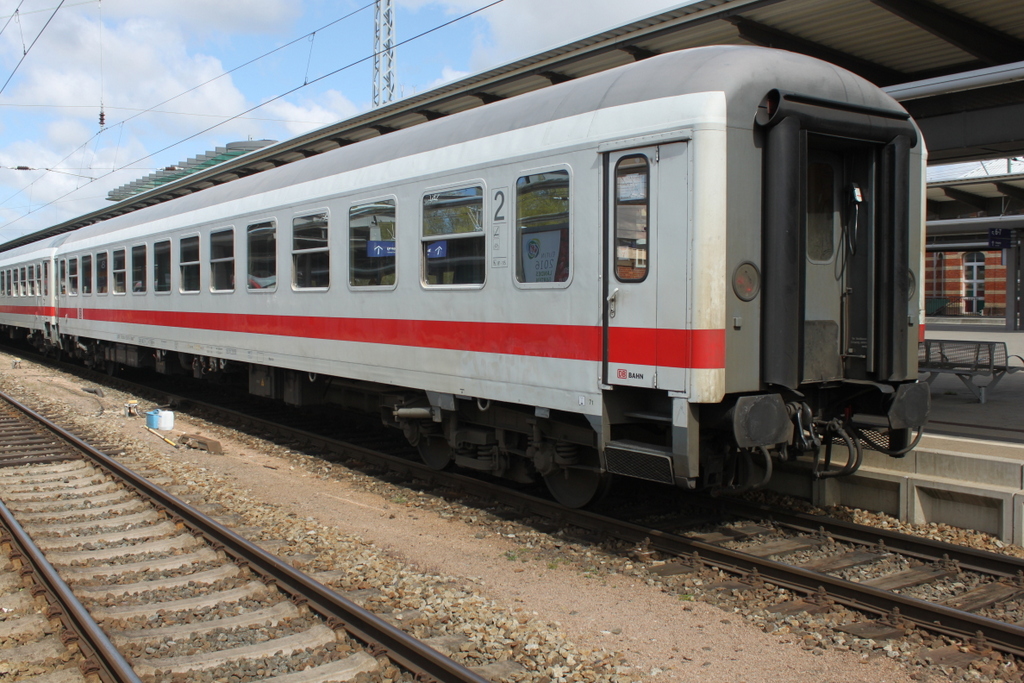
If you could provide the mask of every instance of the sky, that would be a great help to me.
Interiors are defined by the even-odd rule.
[[[372,108],[373,0],[0,0],[0,243],[110,205],[106,193],[119,186],[232,141],[289,138]],[[395,0],[396,100],[693,0],[501,0],[489,7],[494,0]]]

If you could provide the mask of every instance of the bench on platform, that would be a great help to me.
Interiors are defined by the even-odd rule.
[[[927,339],[919,344],[919,372],[930,374],[926,380],[930,385],[939,374],[955,374],[981,403],[986,403],[986,390],[992,390],[1005,375],[1024,369],[1024,359],[1017,355],[1008,355],[1005,342]],[[979,376],[987,376],[992,379],[985,385],[977,385],[974,380]],[[1017,359],[1022,365],[1010,365],[1010,359]]]

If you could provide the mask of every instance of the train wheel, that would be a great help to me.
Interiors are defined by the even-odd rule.
[[[417,446],[422,460],[429,468],[440,471],[446,469],[453,461],[453,451],[445,439],[436,437],[431,437],[425,435],[421,437]]]
[[[563,468],[544,476],[544,480],[550,493],[561,504],[570,508],[580,508],[598,501],[608,493],[612,482],[611,475],[593,470],[568,467]]]

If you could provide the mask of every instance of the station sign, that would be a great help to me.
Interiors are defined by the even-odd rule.
[[[1012,231],[1007,228],[990,228],[988,231],[988,247],[991,249],[1007,249],[1011,248],[1011,239]]]

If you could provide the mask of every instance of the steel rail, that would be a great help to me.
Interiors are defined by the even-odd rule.
[[[584,510],[566,508],[552,501],[498,486],[472,477],[450,472],[438,472],[421,463],[350,444],[289,426],[287,432],[340,455],[378,464],[410,477],[435,484],[454,486],[488,501],[501,503],[524,514],[531,513],[548,518],[559,524],[569,524],[633,543],[649,543],[649,547],[675,556],[697,558],[703,563],[746,577],[755,576],[800,594],[811,595],[823,589],[840,604],[880,616],[893,616],[897,607],[899,617],[926,630],[966,640],[981,634],[992,647],[1004,652],[1024,657],[1024,627],[1002,622],[944,606],[750,555],[679,535],[608,517]],[[231,415],[254,424],[268,424],[278,431],[282,431],[282,425],[194,399],[181,398],[181,402]]]
[[[485,500],[499,502],[519,511],[537,514],[561,524],[569,524],[634,543],[649,543],[650,548],[681,557],[698,557],[701,562],[746,577],[756,576],[800,594],[813,595],[823,588],[836,602],[852,608],[885,617],[894,615],[897,608],[899,617],[926,630],[966,640],[981,634],[995,649],[1024,657],[1024,627],[1011,624],[797,567],[724,548],[680,535],[610,518],[590,511],[566,508],[552,501],[502,487],[461,474],[434,471],[424,464],[334,440],[299,429],[289,428],[289,433],[338,453],[387,466],[393,470],[411,477],[436,484],[454,485]],[[254,424],[267,421],[188,398],[189,403],[237,416]],[[965,558],[965,566],[971,565],[964,554],[972,551],[961,549],[953,555]],[[893,537],[893,546],[902,545]],[[865,527],[865,535],[872,529]]]
[[[106,683],[143,683],[136,673],[49,562],[43,553],[24,530],[4,503],[0,500],[0,519],[16,549],[30,565],[37,580],[53,598],[61,612],[61,620],[79,639],[79,645],[90,669],[98,667],[98,671],[82,672],[96,674]]]
[[[158,507],[177,517],[205,537],[211,546],[245,562],[255,571],[325,618],[332,628],[343,628],[355,637],[367,643],[372,649],[381,648],[393,660],[416,674],[425,675],[443,683],[488,683],[486,679],[357,605],[220,524],[169,493],[12,398],[0,393],[0,397],[29,416],[45,425],[60,437],[80,449],[102,467],[151,500]]]
[[[728,504],[730,513],[758,517],[772,521],[782,526],[807,533],[816,533],[823,530],[837,540],[866,545],[883,542],[886,548],[898,551],[902,554],[925,560],[938,560],[945,556],[959,563],[962,568],[995,576],[1017,578],[1024,570],[1024,559],[978,549],[970,548],[942,541],[909,535],[888,529],[872,527],[812,514],[787,511],[768,506],[730,498]]]
[[[454,476],[461,482],[468,479],[467,486],[484,489],[479,493],[521,509],[525,508],[561,523],[608,534],[620,540],[637,543],[675,556],[697,560],[701,563],[752,579],[761,579],[803,595],[813,595],[823,588],[828,596],[843,605],[885,617],[897,617],[929,631],[967,640],[980,635],[996,650],[1024,657],[1024,627],[996,620],[813,571],[733,550],[625,521],[612,519],[589,511],[565,508],[554,502],[507,490],[492,490],[487,483],[458,475]]]

